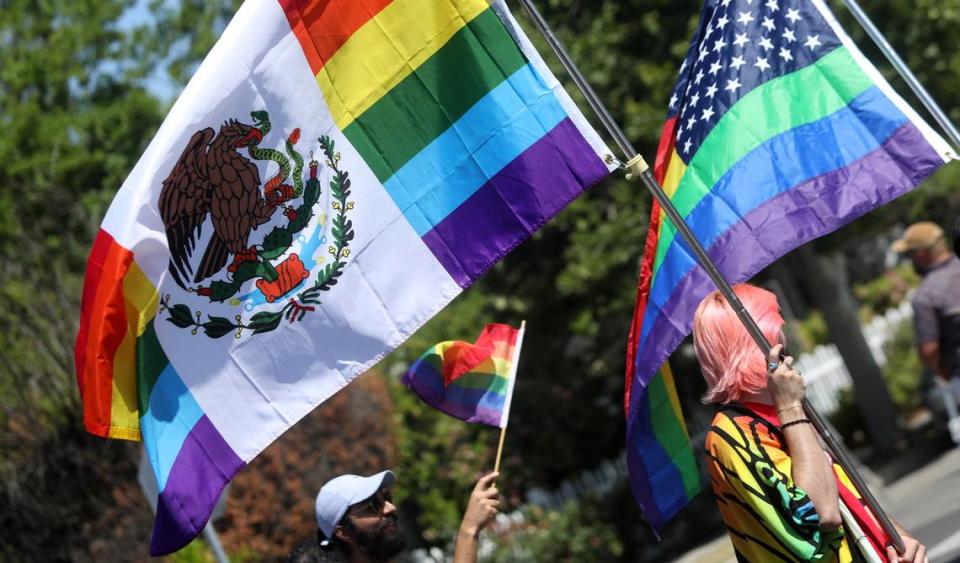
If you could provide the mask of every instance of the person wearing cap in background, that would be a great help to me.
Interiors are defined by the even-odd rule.
[[[342,475],[326,483],[317,494],[315,505],[318,528],[317,543],[327,553],[334,552],[344,561],[351,563],[390,561],[405,550],[406,542],[397,518],[396,507],[392,502],[391,490],[396,478],[391,470],[386,470],[371,476]],[[493,472],[480,478],[474,488],[458,532],[454,557],[454,563],[476,562],[479,532],[496,516],[499,501],[498,492],[493,482],[499,473]]]
[[[944,232],[937,224],[925,221],[910,225],[901,238],[892,243],[891,250],[909,257],[917,271],[923,278],[911,302],[914,313],[914,324],[919,355],[924,365],[937,376],[950,384],[956,397],[960,400],[960,261],[948,247]]]

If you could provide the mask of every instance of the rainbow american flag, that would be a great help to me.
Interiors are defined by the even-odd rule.
[[[403,383],[427,403],[450,416],[469,422],[481,423],[505,428],[508,421],[524,328],[517,329],[505,324],[487,324],[474,343],[462,341],[444,341],[430,348],[411,366],[402,378]]]
[[[655,176],[728,283],[746,281],[779,257],[810,240],[830,232],[913,188],[947,161],[956,157],[947,144],[906,104],[859,51],[822,0],[707,0],[672,94],[656,160]],[[662,441],[663,432],[647,422],[650,400],[663,404],[663,396],[653,397],[655,374],[690,331],[694,309],[715,286],[655,201],[647,236],[630,339],[626,383],[628,462],[634,494],[657,529],[684,504],[689,489],[679,467],[672,467],[670,449],[679,447]]]
[[[231,478],[290,426],[393,350],[495,263],[615,166],[608,150],[544,63],[501,0],[250,0],[244,3],[189,83],[110,206],[89,256],[75,356],[86,429],[99,436],[143,440],[160,489],[150,553],[165,554],[181,548],[202,530],[222,489]]]

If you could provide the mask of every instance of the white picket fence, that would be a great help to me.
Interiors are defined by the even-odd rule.
[[[807,396],[816,409],[823,414],[830,414],[839,407],[838,399],[840,390],[851,387],[852,381],[848,370],[835,344],[818,345],[812,352],[800,355],[797,359],[796,365],[802,372],[807,385]],[[883,367],[887,361],[883,345],[889,340],[900,325],[912,319],[912,309],[908,301],[904,301],[901,305],[873,318],[870,323],[862,327],[865,338],[878,365]]]

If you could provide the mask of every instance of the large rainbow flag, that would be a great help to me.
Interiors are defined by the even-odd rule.
[[[905,103],[859,51],[822,0],[707,0],[671,97],[656,160],[655,176],[729,283],[743,282],[798,245],[830,232],[913,188],[954,155],[948,145]],[[654,376],[691,329],[693,312],[701,300],[715,287],[657,204],[653,203],[629,345],[626,390],[628,461],[633,492],[657,528],[682,504],[685,488],[680,471],[656,462],[660,483],[652,489],[650,460],[670,460],[669,446],[652,434],[644,414]]]
[[[242,6],[193,77],[113,201],[88,259],[75,357],[86,428],[97,435],[143,441],[160,489],[151,553],[164,554],[181,548],[201,531],[223,486],[281,433],[392,350],[495,263],[611,169],[608,150],[545,65],[503,3],[484,0],[250,0]]]
[[[524,327],[518,329],[502,324],[487,324],[474,343],[462,341],[444,341],[428,349],[408,370],[402,378],[403,383],[427,403],[450,416],[469,422],[481,423],[505,428],[508,421]]]

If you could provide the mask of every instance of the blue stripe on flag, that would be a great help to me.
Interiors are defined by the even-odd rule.
[[[703,246],[707,249],[725,232],[753,209],[779,194],[820,175],[842,168],[880,147],[908,119],[875,85],[865,91],[844,108],[820,120],[795,128],[765,142],[736,163],[686,217],[687,223]],[[685,242],[678,236],[672,242],[656,275],[637,348],[642,349],[653,324],[653,319],[681,280],[696,264]]]
[[[629,434],[632,446],[646,470],[646,474],[650,484],[650,493],[660,514],[665,516],[665,520],[672,516],[683,506],[689,502],[684,482],[679,470],[657,437],[653,426],[652,413],[653,406],[650,399],[649,390],[643,388],[644,398],[638,405],[639,411],[634,422],[635,426]]]
[[[163,491],[166,484],[166,480],[187,436],[204,413],[196,402],[171,364],[168,364],[158,378],[150,394],[147,412],[141,416],[141,433],[146,451],[156,476],[159,491]]]
[[[555,96],[529,63],[517,71],[478,102],[455,123],[397,171],[384,185],[390,195],[420,236],[428,232],[507,165],[545,135],[567,116]]]

